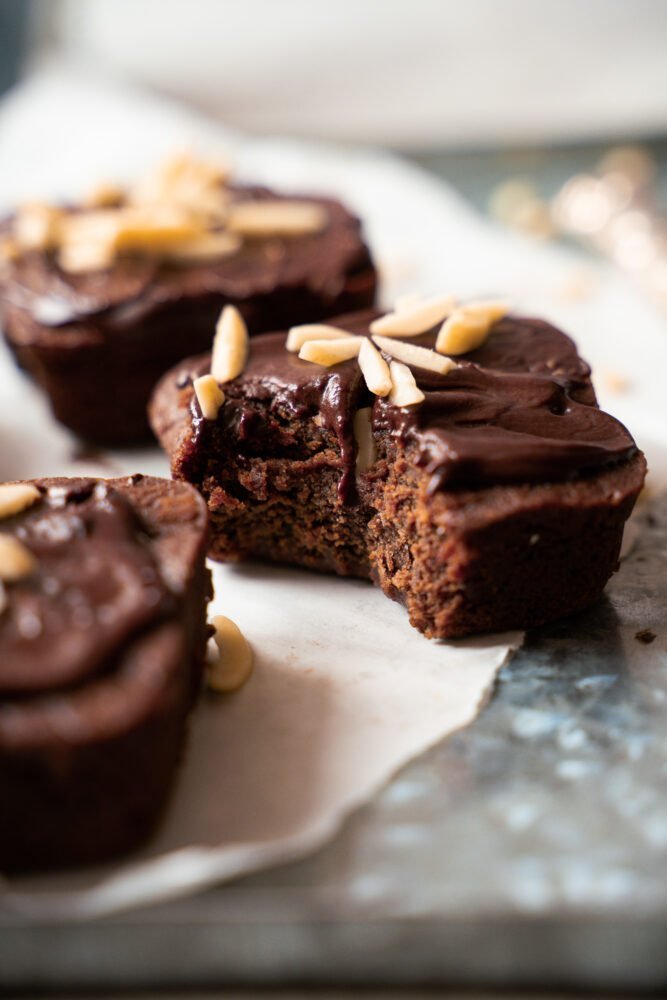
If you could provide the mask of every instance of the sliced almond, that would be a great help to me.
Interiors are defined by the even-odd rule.
[[[211,373],[217,383],[226,383],[236,378],[244,369],[248,353],[248,333],[246,325],[241,314],[237,308],[231,305],[226,305],[223,309],[217,324],[213,344],[211,366]]]
[[[284,237],[293,237],[315,233],[325,228],[328,217],[324,207],[313,203],[285,200],[270,200],[269,199],[235,203],[230,206],[227,221],[227,229],[247,238]]]
[[[227,219],[230,201],[229,191],[219,186],[211,187],[202,185],[195,179],[186,179],[172,188],[154,192],[151,197],[133,203],[140,208],[163,208],[168,206],[185,212],[194,219],[207,226],[224,224]]]
[[[403,407],[421,403],[425,398],[424,394],[419,388],[409,367],[397,361],[390,361],[390,370],[392,381],[392,389],[388,400],[397,407]]]
[[[129,193],[129,199],[136,204],[149,204],[156,201],[163,201],[171,189],[181,181],[186,172],[190,169],[192,158],[190,151],[178,151],[166,158],[133,185]]]
[[[225,223],[228,216],[230,199],[228,192],[221,188],[212,190],[202,190],[195,188],[189,188],[184,186],[173,193],[168,203],[179,206],[207,225],[221,225]]]
[[[161,205],[152,207],[110,209],[76,214],[69,217],[62,225],[62,265],[65,270],[91,270],[98,260],[110,259],[118,253],[129,251],[149,253],[175,263],[184,264],[222,258],[238,251],[242,242],[239,236],[225,232],[211,232],[206,230],[204,222],[191,216],[182,207]]]
[[[253,656],[251,647],[237,625],[230,619],[224,616],[215,616],[212,621],[215,631],[214,640],[218,650],[218,655],[213,663],[209,664],[207,674],[208,687],[220,693],[231,693],[242,687],[250,677],[253,667]]]
[[[134,185],[130,193],[130,200],[136,204],[146,204],[182,201],[185,192],[198,192],[222,190],[230,174],[229,165],[217,159],[200,159],[194,156],[191,151],[184,151],[175,154],[164,161],[153,171]]]
[[[352,336],[341,339],[329,340],[313,340],[305,342],[299,352],[298,358],[327,367],[349,360],[357,356],[364,338]]]
[[[122,225],[128,210],[115,208],[101,208],[93,211],[79,212],[68,215],[63,219],[60,225],[60,240],[61,246],[66,247],[77,244],[89,245],[94,244],[107,244],[112,251],[115,246],[118,232]]]
[[[422,334],[443,321],[448,314],[452,312],[456,305],[456,300],[450,295],[420,301],[413,305],[388,314],[373,321],[370,325],[371,334],[380,334],[386,336],[416,336]]]
[[[74,214],[67,217],[62,226],[62,241],[64,245],[79,243],[105,243],[117,250],[157,251],[180,245],[185,241],[200,236],[204,231],[203,227],[180,208],[172,206],[134,207],[115,208]]]
[[[8,518],[30,507],[41,498],[41,493],[33,484],[0,484],[0,519]]]
[[[185,181],[203,188],[224,185],[230,177],[231,171],[229,163],[218,156],[198,157],[190,150],[182,150],[173,154],[160,164],[145,182],[147,187],[151,186],[155,189],[160,187],[170,189]]]
[[[369,391],[380,397],[386,396],[391,392],[392,384],[389,367],[385,360],[369,339],[364,338],[359,349],[359,365]]]
[[[372,429],[372,407],[368,407],[358,410],[355,414],[353,424],[353,432],[357,444],[356,473],[365,473],[375,463],[377,455]]]
[[[234,234],[226,232],[217,232],[213,233],[203,233],[173,246],[163,248],[158,255],[167,262],[183,265],[200,263],[228,257],[238,252],[242,244],[241,238]]]
[[[62,210],[48,204],[35,202],[23,205],[18,211],[13,222],[13,232],[17,245],[23,250],[46,250],[53,249],[58,243],[60,236],[60,226],[64,216]]]
[[[136,209],[119,210],[118,226],[116,232],[114,246],[120,250],[159,251],[182,245],[185,241],[198,237],[203,231],[201,225],[194,221],[184,212],[176,208],[164,207],[150,210]]]
[[[417,345],[379,336],[373,336],[373,340],[378,347],[387,354],[406,364],[432,371],[444,375],[457,366],[454,361],[434,351]]]
[[[64,272],[72,274],[79,274],[108,269],[112,267],[116,257],[112,245],[103,242],[95,243],[74,243],[64,245],[58,252],[58,265]]]
[[[32,574],[37,564],[35,558],[28,548],[12,535],[6,534],[0,534],[0,580],[8,583],[15,582]]]
[[[463,310],[457,310],[444,322],[438,334],[436,342],[436,351],[444,354],[459,355],[472,351],[481,346],[486,340],[490,331],[490,324],[482,318],[469,317]]]
[[[510,303],[505,300],[482,300],[465,303],[459,307],[469,318],[482,319],[491,324],[495,323],[507,315],[511,309]]]
[[[506,302],[490,301],[469,303],[457,309],[442,325],[436,341],[436,351],[453,355],[465,354],[480,347],[488,338],[492,325],[508,313],[510,307]]]
[[[218,417],[219,410],[225,398],[224,393],[213,376],[209,373],[194,380],[193,385],[194,391],[200,407],[202,414],[206,420],[214,420]]]
[[[291,352],[297,352],[306,342],[314,340],[336,340],[345,339],[354,335],[349,332],[326,324],[305,324],[290,328],[286,342],[286,349]]]

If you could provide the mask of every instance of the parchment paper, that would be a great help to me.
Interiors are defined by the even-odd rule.
[[[216,596],[212,610],[235,618],[256,649],[256,672],[244,690],[225,699],[204,698],[194,716],[189,750],[168,815],[154,840],[131,860],[99,869],[7,882],[0,888],[0,908],[42,919],[79,919],[168,898],[313,851],[335,833],[349,811],[365,801],[407,760],[473,719],[492,689],[496,671],[522,639],[519,633],[446,644],[428,642],[411,629],[403,611],[367,584],[257,565],[215,568]],[[22,197],[76,196],[98,179],[130,178],[182,142],[195,138],[197,150],[229,150],[242,175],[288,189],[336,192],[360,212],[383,273],[386,302],[407,291],[431,293],[451,288],[461,296],[501,292],[514,296],[520,308],[553,318],[576,336],[585,356],[629,378],[623,397],[600,392],[603,403],[626,419],[638,436],[667,425],[664,378],[667,367],[667,341],[660,317],[603,267],[584,266],[575,255],[558,250],[543,250],[485,224],[442,184],[386,154],[278,140],[242,139],[161,100],[50,74],[24,86],[0,111],[0,195],[7,208]],[[68,433],[54,423],[43,398],[14,367],[4,351],[0,355],[0,479],[59,474],[145,472],[167,474],[166,462],[157,450],[83,454]]]

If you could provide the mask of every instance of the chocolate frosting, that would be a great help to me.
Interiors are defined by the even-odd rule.
[[[31,576],[6,586],[8,605],[0,616],[0,697],[22,698],[32,694],[60,691],[80,684],[110,668],[115,654],[129,639],[169,613],[173,601],[151,553],[131,504],[117,491],[93,480],[71,480],[66,487],[51,488],[34,506],[0,525],[0,530],[10,532],[34,554],[37,568]]]
[[[336,437],[340,446],[341,498],[352,502],[356,448],[352,429],[354,413],[361,407],[372,406],[373,432],[401,438],[416,463],[430,474],[430,490],[484,487],[504,483],[566,481],[632,457],[637,445],[623,425],[597,407],[588,369],[569,337],[543,320],[511,316],[495,323],[485,344],[474,352],[456,358],[457,367],[445,376],[418,368],[411,369],[426,398],[422,404],[402,409],[368,393],[356,360],[325,368],[302,360],[285,350],[285,334],[266,334],[253,339],[245,373],[227,388],[227,401],[218,417],[244,454],[280,455],[280,423],[262,418],[252,400],[270,400],[270,411],[302,418],[317,416]],[[193,397],[191,408],[194,431],[190,460],[207,453],[209,429]],[[334,325],[358,334],[369,335],[369,324],[379,313],[368,311],[336,319]],[[435,347],[436,329],[412,340],[423,347]],[[198,364],[196,374],[208,370],[208,359]]]
[[[60,270],[52,255],[33,251],[11,265],[0,281],[0,299],[29,312],[42,326],[55,327],[94,318],[99,329],[112,331],[136,322],[169,304],[213,294],[239,301],[274,292],[278,288],[305,287],[317,294],[336,298],[349,274],[370,266],[370,257],[361,237],[359,221],[336,200],[298,196],[299,200],[312,202],[325,207],[328,223],[323,231],[290,239],[259,239],[246,241],[238,253],[219,260],[187,266],[162,265],[145,257],[120,258],[110,270],[77,275],[68,274]],[[231,188],[232,196],[240,200],[255,200],[284,198],[264,188],[235,186]],[[6,232],[12,220],[3,225]]]

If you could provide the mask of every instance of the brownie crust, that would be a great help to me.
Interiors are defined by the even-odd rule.
[[[128,501],[148,555],[158,572],[163,595],[154,616],[131,630],[119,645],[85,668],[88,674],[59,684],[47,676],[41,688],[33,677],[29,690],[12,690],[11,662],[0,695],[0,813],[12,821],[0,824],[0,871],[11,872],[100,862],[136,848],[147,838],[162,815],[183,750],[188,718],[200,686],[207,637],[206,606],[211,594],[210,574],[205,567],[207,520],[205,506],[192,488],[149,477],[101,481],[112,496]],[[85,489],[91,480],[44,479],[33,482],[41,491]],[[11,643],[11,621],[4,639]],[[48,603],[39,598],[45,614]]]

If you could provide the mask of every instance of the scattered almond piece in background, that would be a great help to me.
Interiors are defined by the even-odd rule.
[[[205,232],[199,235],[186,239],[171,247],[165,247],[159,253],[160,258],[166,262],[184,265],[201,263],[211,260],[215,260],[230,256],[238,252],[243,244],[241,238],[234,234],[223,231],[221,232]]]
[[[58,243],[60,236],[60,228],[64,215],[62,210],[48,204],[39,202],[32,202],[23,205],[18,210],[13,222],[13,233],[17,246],[24,250],[48,250],[54,248]]]
[[[94,187],[88,194],[84,200],[84,206],[91,209],[117,207],[125,200],[125,191],[117,185],[107,182],[102,182]]]
[[[250,677],[253,667],[253,655],[250,645],[236,623],[222,615],[212,618],[212,624],[215,629],[214,641],[217,648],[217,657],[207,665],[207,681],[209,688],[218,693],[232,693],[244,685]]]
[[[227,227],[230,231],[248,238],[282,237],[299,236],[316,233],[324,229],[327,223],[327,215],[322,206],[307,202],[265,199],[256,201],[241,202],[230,205],[227,220]]]
[[[116,256],[111,244],[101,242],[64,244],[58,252],[57,261],[62,271],[71,274],[83,274],[112,268]]]

